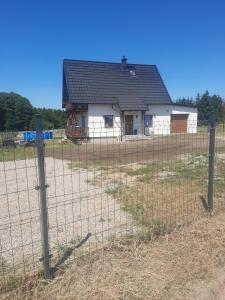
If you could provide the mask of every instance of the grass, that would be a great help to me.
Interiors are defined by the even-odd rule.
[[[152,254],[153,246],[148,242],[154,240],[160,235],[169,235],[175,227],[181,228],[185,224],[202,215],[204,212],[199,195],[207,196],[207,180],[208,158],[205,154],[185,155],[181,160],[160,161],[137,166],[129,165],[112,168],[106,170],[109,176],[103,180],[109,180],[110,175],[122,174],[126,175],[126,182],[117,180],[111,181],[109,187],[104,192],[120,202],[122,209],[132,216],[134,220],[141,229],[132,240],[111,245],[104,249],[106,254],[104,261],[108,264],[108,272],[101,268],[103,259],[97,254],[93,254],[91,263],[79,256],[74,247],[79,241],[80,237],[65,245],[58,246],[58,252],[63,262],[58,271],[59,279],[55,279],[48,287],[36,278],[27,279],[11,276],[0,277],[0,291],[6,293],[6,299],[14,299],[15,291],[22,286],[20,293],[22,299],[32,299],[34,295],[40,299],[54,299],[59,293],[61,298],[65,298],[69,289],[64,288],[68,281],[74,292],[74,299],[101,299],[101,297],[110,298],[101,293],[107,289],[110,296],[110,284],[117,286],[121,283],[121,288],[112,291],[122,299],[125,295],[127,299],[144,299],[147,295],[153,299],[157,295],[159,299],[173,299],[174,295],[171,285],[182,289],[188,279],[191,283],[192,278],[205,279],[204,271],[200,265],[196,265],[196,259],[197,251],[193,256],[193,263],[187,268],[187,264],[190,257],[189,252],[193,248],[187,248],[181,243],[180,248],[175,244],[170,257],[166,256],[168,252],[166,248],[171,247],[171,243],[164,243],[160,251],[164,256],[165,261],[161,261],[161,255],[157,256],[157,250],[154,258]],[[225,175],[225,161],[219,154],[215,162],[215,207],[217,203],[217,198],[224,196],[225,188],[224,179]],[[125,265],[123,261],[118,262],[117,269],[114,274],[114,282],[107,276],[117,259],[123,257],[125,252],[130,258]],[[179,270],[175,269],[178,275],[178,280],[170,277],[174,266],[171,262],[169,271],[167,267],[171,259],[177,259],[181,266]],[[157,269],[157,262],[162,268],[166,265],[165,270],[161,277],[168,276],[162,287],[157,276],[162,269]],[[147,275],[151,269],[151,275],[143,278],[149,283],[145,285],[137,280],[145,267]],[[63,260],[72,254],[76,256],[74,267],[68,258],[68,264]],[[195,249],[199,246],[196,242],[196,237],[199,233],[198,227],[192,241]],[[108,283],[104,281],[98,284],[102,277],[107,277]],[[72,162],[70,168],[82,167]],[[102,217],[97,220],[103,223],[108,221]],[[225,258],[221,256],[223,251],[218,254],[225,264]],[[136,264],[134,269],[129,268],[135,260]],[[204,259],[199,256],[200,264]],[[56,284],[62,280],[61,286]],[[113,265],[109,262],[112,257]],[[205,229],[203,239],[207,233]],[[148,259],[144,260],[148,252]],[[218,227],[215,232],[218,236]],[[117,282],[116,276],[120,277]],[[208,243],[206,248],[210,249]],[[156,264],[152,263],[155,259]],[[133,285],[131,288],[130,281]],[[54,286],[54,290],[50,289]]]
[[[69,169],[74,170],[85,169],[89,169],[90,167],[89,165],[88,167],[87,161],[83,161],[77,162],[78,161],[74,161],[67,164],[67,165]]]
[[[5,161],[23,160],[27,159],[31,159],[36,157],[36,149],[32,147],[18,147],[14,149],[0,149],[0,161],[4,162]]]
[[[210,218],[203,218],[191,225],[156,239],[148,239],[147,234],[130,236],[119,241],[115,240],[99,250],[85,254],[76,253],[73,261],[65,268],[58,270],[56,278],[47,284],[43,279],[32,277],[17,281],[15,286],[13,278],[6,290],[2,290],[1,299],[7,300],[56,299],[69,299],[82,300],[91,299],[95,300],[100,299],[108,300],[113,299],[185,299],[222,299],[224,291],[225,243],[223,233],[225,229],[224,213]]]
[[[192,155],[187,155],[180,159],[165,161],[159,161],[151,163],[116,166],[108,166],[107,161],[103,161],[99,166],[100,179],[99,183],[105,187],[104,181],[109,183],[106,193],[120,202],[122,209],[132,216],[136,223],[143,229],[138,236],[137,249],[130,250],[128,245],[119,245],[119,250],[116,257],[120,256],[123,251],[132,252],[133,258],[137,255],[140,240],[153,240],[157,235],[170,233],[175,226],[180,227],[190,221],[202,214],[203,210],[199,195],[207,196],[208,159],[206,154],[194,154]],[[224,197],[225,187],[224,181],[225,173],[225,160],[218,156],[215,165],[215,183],[214,187],[215,195],[215,207],[217,204],[217,198]],[[28,159],[36,156],[35,148],[18,148],[14,149],[0,149],[0,160]],[[74,272],[80,274],[80,278],[84,274],[90,279],[89,284],[92,282],[90,278],[99,268],[101,261],[99,257],[95,260],[99,263],[93,265],[92,275],[84,272],[90,268],[81,258],[76,261],[76,267]],[[119,291],[116,291],[122,300],[124,295],[128,298],[135,299],[135,295],[139,297],[151,294],[154,300],[154,296],[149,289],[144,295],[142,292],[142,286],[140,282],[136,286],[138,291],[131,290],[126,286],[120,286],[125,291],[121,296]],[[23,281],[20,277],[7,276],[3,279],[0,278],[1,285],[4,281],[4,291],[9,292],[20,286]],[[101,292],[104,288],[100,284],[96,295],[90,294],[90,286],[84,286],[84,282],[80,282],[80,290],[76,291],[74,295],[80,295],[79,293],[86,289],[86,295],[76,296],[80,299],[89,299],[101,297]],[[66,245],[61,245],[58,250],[60,256],[66,256],[72,252],[79,239],[79,238]],[[65,144],[67,145],[53,144],[50,142],[45,144],[47,153],[50,153],[54,148],[67,149],[77,145]],[[85,162],[72,162],[67,166],[73,170],[81,168],[87,169],[88,167]],[[37,289],[39,293],[48,298],[44,292],[45,288],[42,283]],[[170,280],[165,285],[165,290],[170,290]],[[97,220],[103,223],[108,221],[102,217]],[[127,271],[127,285],[129,285],[130,274]],[[96,184],[97,175],[94,181],[88,181],[89,184]],[[125,272],[123,266],[119,269],[122,274]],[[146,248],[143,254],[143,258],[148,250]],[[129,262],[131,265],[133,261],[131,257]],[[62,292],[58,289],[55,294]],[[125,281],[126,277],[119,277]],[[84,276],[85,285],[86,283],[86,277]],[[164,262],[165,266],[169,261]],[[151,244],[147,246],[151,249]],[[122,275],[117,272],[117,276]],[[68,284],[65,280],[63,284]],[[94,283],[96,278],[93,277]],[[124,175],[125,179],[120,175]],[[144,247],[142,243],[140,247]],[[166,243],[165,247],[169,247]],[[107,252],[111,252],[110,248]],[[68,276],[67,279],[72,278]]]
[[[164,230],[166,225],[169,228],[184,223],[200,215],[204,212],[200,196],[207,197],[208,163],[208,157],[204,154],[197,154],[195,155],[187,155],[182,159],[178,160],[164,161],[143,165],[138,168],[130,168],[127,166],[119,170],[126,174],[126,184],[123,182],[117,183],[112,187],[107,188],[105,192],[120,201],[123,209],[131,215],[138,224],[147,227],[152,228],[155,221],[159,222],[158,226]],[[214,185],[215,197],[221,198],[225,191],[224,177],[225,161],[217,156],[215,163],[215,180]]]
[[[23,277],[17,277],[12,275],[10,276],[4,276],[2,279],[0,276],[0,293],[6,293],[12,291],[21,285],[22,281],[23,281]]]
[[[2,162],[18,160],[32,159],[37,157],[36,147],[24,147],[20,146],[22,147],[10,148],[0,148],[0,162]],[[55,150],[59,150],[63,152],[65,150],[70,149],[70,147],[77,147],[77,145],[69,143],[67,144],[62,144],[56,143],[53,141],[49,141],[45,143],[45,148],[46,156],[53,154]]]
[[[225,123],[221,122],[217,122],[216,126],[217,132],[218,133],[222,133],[220,132],[224,133],[225,125]],[[206,124],[198,126],[198,133],[207,133],[209,130],[209,125],[204,125]]]

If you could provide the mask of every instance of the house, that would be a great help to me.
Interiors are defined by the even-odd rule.
[[[197,109],[193,107],[181,106],[173,103],[156,66],[155,65],[133,64],[129,64],[124,56],[119,63],[76,60],[64,60],[63,65],[63,86],[62,107],[66,109],[66,134],[68,138],[94,138],[109,137],[116,138],[125,136],[140,135],[180,133],[196,133],[197,129]]]

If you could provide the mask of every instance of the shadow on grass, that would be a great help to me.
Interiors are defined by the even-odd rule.
[[[201,201],[204,209],[207,211],[209,210],[209,209],[206,199],[202,196],[200,196]]]
[[[88,233],[85,238],[81,240],[78,244],[72,247],[68,247],[64,252],[62,256],[55,265],[55,266],[51,268],[51,275],[53,279],[54,277],[56,272],[65,262],[72,254],[74,250],[80,247],[90,238],[92,234],[90,233]]]

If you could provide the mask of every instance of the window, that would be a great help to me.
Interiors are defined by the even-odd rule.
[[[105,124],[105,128],[113,128],[113,115],[106,115],[104,116]]]
[[[130,76],[132,77],[136,77],[136,74],[134,70],[130,70]]]
[[[129,65],[128,68],[129,72],[131,77],[136,77],[136,73],[134,67],[134,66]]]
[[[145,115],[144,118],[144,126],[147,127],[152,127],[152,120],[153,116],[151,115]]]
[[[84,128],[85,128],[85,116],[83,114],[81,117],[81,121],[80,119],[81,123],[81,127]]]

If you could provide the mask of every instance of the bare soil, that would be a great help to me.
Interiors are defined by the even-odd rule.
[[[88,143],[80,145],[73,145],[64,149],[49,147],[46,152],[47,156],[63,159],[81,162],[85,163],[86,165],[111,164],[123,164],[135,162],[142,162],[155,160],[170,159],[183,154],[190,153],[196,153],[203,152],[208,153],[209,135],[205,133],[201,134],[177,134],[163,137],[161,136],[155,137],[151,139],[140,139],[122,142],[103,142],[99,141],[99,143]],[[217,152],[219,152],[225,149],[225,140],[218,137],[216,140]]]

